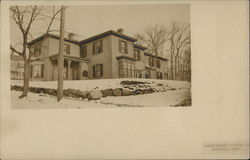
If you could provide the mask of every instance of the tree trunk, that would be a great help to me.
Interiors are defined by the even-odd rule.
[[[26,97],[28,93],[29,89],[29,85],[30,73],[30,62],[27,60],[25,60],[24,65],[24,73],[23,88],[23,92],[21,96],[19,97],[21,98]]]
[[[170,79],[173,80],[173,54],[171,52],[170,64],[171,62],[170,71]]]
[[[174,79],[177,80],[177,58],[175,58],[174,63],[174,67],[175,65],[174,70]]]

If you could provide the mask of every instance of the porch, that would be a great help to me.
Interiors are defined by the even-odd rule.
[[[63,76],[65,80],[77,80],[88,79],[88,61],[84,59],[79,57],[75,57],[67,55],[64,55],[64,61]],[[57,55],[50,56],[50,60],[52,67],[51,81],[52,80],[57,80],[58,78],[58,55],[59,57],[58,53]]]

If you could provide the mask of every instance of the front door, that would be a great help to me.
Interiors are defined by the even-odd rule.
[[[79,80],[79,76],[78,63],[72,63],[72,80]]]

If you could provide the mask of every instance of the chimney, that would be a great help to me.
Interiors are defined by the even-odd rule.
[[[69,32],[68,37],[70,40],[74,40],[75,36],[75,34],[74,33],[70,33]]]
[[[119,33],[123,34],[124,31],[123,28],[120,28],[116,31]]]

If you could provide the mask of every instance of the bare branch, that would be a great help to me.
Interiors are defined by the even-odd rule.
[[[10,49],[14,52],[21,56],[23,56],[22,52],[18,51],[11,45],[10,44]]]

